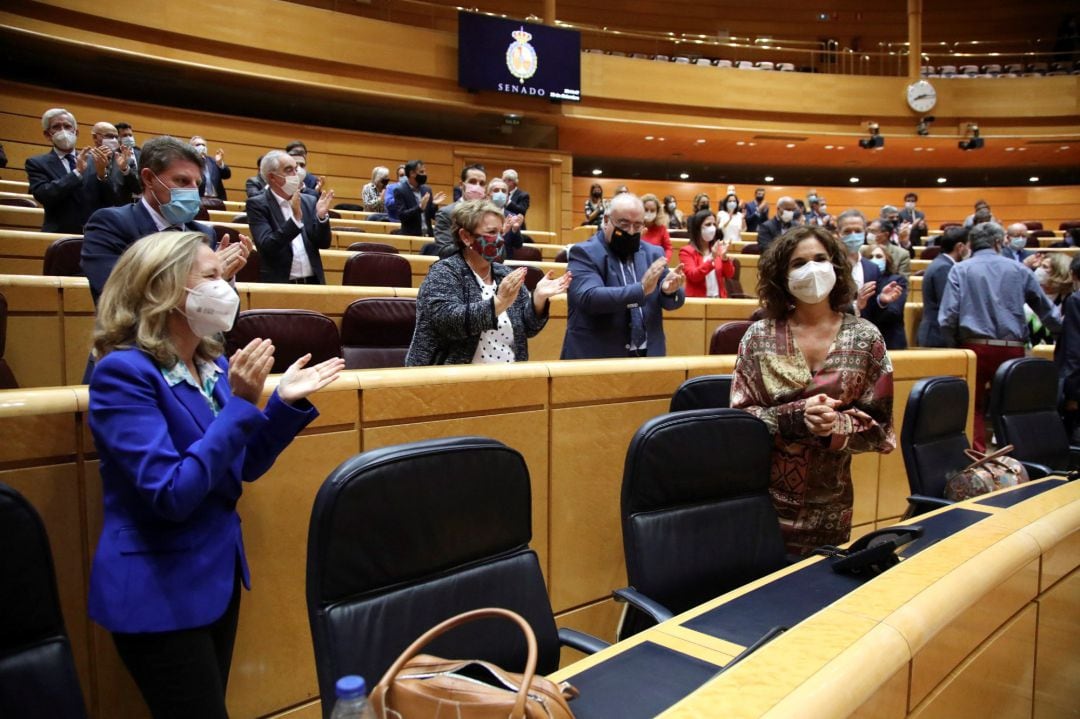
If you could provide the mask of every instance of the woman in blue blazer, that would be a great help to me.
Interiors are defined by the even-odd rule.
[[[306,397],[333,381],[344,364],[339,358],[306,368],[310,354],[288,368],[263,411],[257,405],[274,358],[270,340],[255,340],[225,361],[219,334],[230,329],[239,304],[235,291],[222,279],[220,262],[203,234],[191,232],[162,232],[143,238],[125,251],[103,289],[93,347],[98,360],[90,382],[89,423],[100,459],[105,521],[93,561],[89,599],[89,616],[112,633],[117,648],[155,717],[226,717],[225,694],[239,607],[240,584],[250,585],[236,506],[244,483],[265,473],[296,434],[318,415]]]

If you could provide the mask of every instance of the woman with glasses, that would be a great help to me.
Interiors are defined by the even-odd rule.
[[[509,269],[500,260],[505,256],[505,243],[500,232],[504,225],[502,210],[490,200],[460,201],[453,212],[451,232],[455,245],[453,253],[432,265],[420,288],[417,298],[416,325],[406,360],[407,366],[485,363],[507,363],[528,360],[527,340],[540,332],[547,323],[550,297],[565,292],[571,281],[570,271],[556,280],[552,271],[538,281],[532,294],[525,285],[526,268]]]

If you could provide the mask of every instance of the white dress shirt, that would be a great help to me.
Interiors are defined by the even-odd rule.
[[[314,272],[304,243],[302,222],[293,215],[291,201],[283,198],[275,192],[270,191],[277,202],[285,220],[293,222],[302,231],[291,240],[291,246],[293,257],[289,275],[289,279],[298,279],[313,276]]]

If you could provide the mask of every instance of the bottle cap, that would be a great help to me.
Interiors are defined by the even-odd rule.
[[[355,675],[347,675],[337,680],[335,687],[336,694],[339,699],[350,699],[364,697],[366,696],[366,684],[363,677]]]

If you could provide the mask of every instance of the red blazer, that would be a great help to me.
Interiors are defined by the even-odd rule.
[[[726,257],[721,262],[719,268],[715,267],[713,260],[703,256],[691,245],[689,244],[680,249],[679,256],[686,276],[685,291],[687,297],[706,297],[706,276],[715,271],[719,288],[719,295],[722,299],[728,296],[724,279],[735,277],[735,266],[734,261]]]

